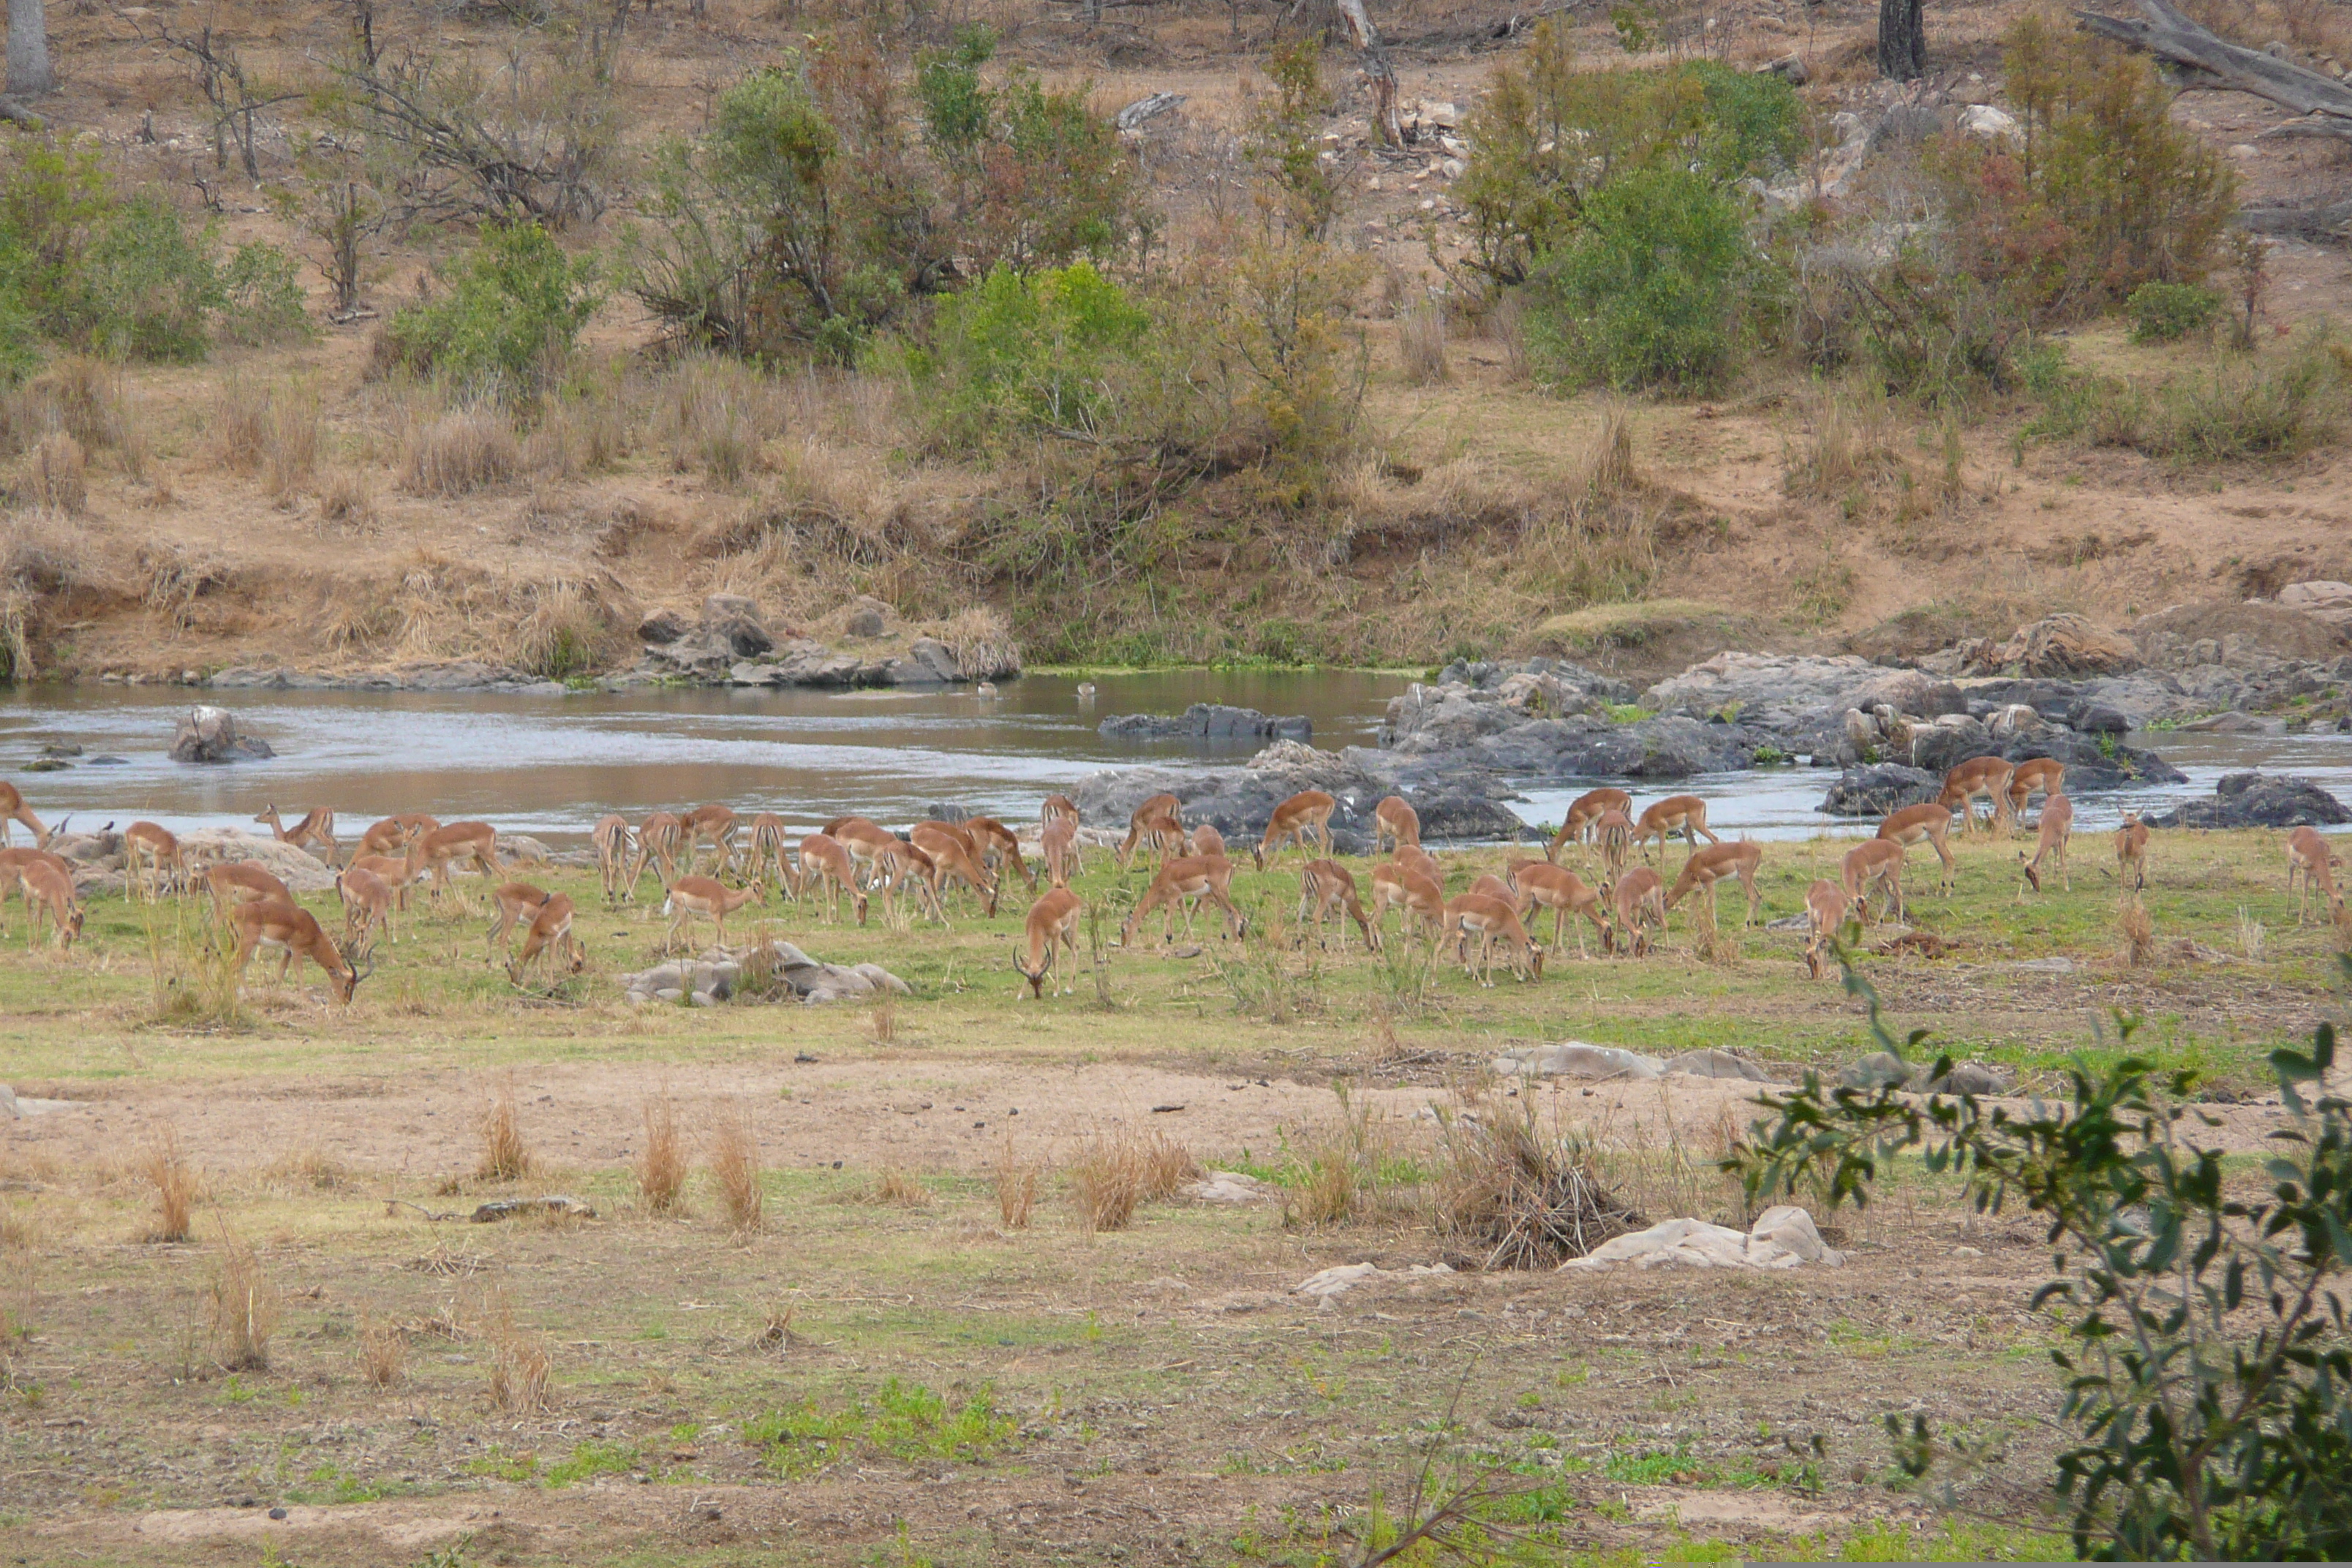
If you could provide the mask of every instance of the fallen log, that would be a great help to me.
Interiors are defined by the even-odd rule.
[[[2352,120],[2352,88],[2309,68],[2221,39],[2165,0],[2136,0],[2144,19],[2117,18],[2083,10],[2074,12],[2080,27],[2150,55],[2171,67],[2188,88],[2239,91],[2260,97],[2298,114]]]
[[[2342,237],[2348,227],[2352,227],[2352,199],[2305,208],[2287,207],[2241,208],[2233,219],[2235,226],[2253,233],[2316,239]]]

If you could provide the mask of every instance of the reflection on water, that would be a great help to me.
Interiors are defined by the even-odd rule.
[[[799,826],[850,812],[903,823],[941,800],[1016,819],[1033,817],[1041,799],[1098,769],[1143,762],[1195,767],[1245,760],[1259,742],[1114,743],[1095,733],[1100,719],[1115,712],[1175,712],[1198,700],[1311,716],[1318,746],[1369,745],[1387,699],[1405,689],[1405,678],[1351,672],[1187,672],[1099,677],[1097,697],[1082,706],[1072,678],[1030,677],[1004,684],[992,702],[966,691],[819,693],[691,690],[532,698],[483,694],[247,692],[221,694],[244,724],[278,750],[278,761],[210,769],[173,765],[165,755],[175,718],[193,700],[187,690],[98,686],[0,691],[0,776],[14,777],[46,820],[69,811],[88,821],[153,819],[175,829],[246,821],[268,803],[294,813],[324,803],[356,828],[394,811],[425,809],[561,839],[584,834],[596,816],[723,800],[741,810],[773,809]],[[2221,773],[2252,767],[2305,775],[2352,800],[2352,736],[2261,737],[2162,733],[2133,737],[2189,773],[2189,784],[2077,798],[2082,829],[2112,826],[2123,809],[2156,810],[2185,795],[2208,795]],[[1790,766],[1636,788],[1640,799],[1684,790],[1707,797],[1716,830],[1765,839],[1868,830],[1817,811],[1832,773]],[[27,775],[16,771],[50,740],[123,757],[127,765]],[[1558,822],[1581,785],[1532,789],[1516,809],[1531,823]]]

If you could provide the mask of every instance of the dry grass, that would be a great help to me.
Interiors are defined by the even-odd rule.
[[[400,1386],[404,1382],[407,1337],[397,1326],[379,1322],[371,1312],[363,1310],[357,1342],[363,1373],[371,1386],[387,1390]]]
[[[214,438],[220,464],[235,473],[260,475],[266,493],[274,499],[287,497],[308,486],[315,476],[321,442],[320,405],[316,387],[305,381],[293,380],[265,384],[241,373],[232,373],[220,381],[213,420]]]
[[[885,1000],[877,1003],[870,1009],[866,1028],[869,1038],[877,1044],[892,1044],[898,1038],[896,1007],[890,1001]]]
[[[1633,410],[1625,403],[1612,398],[1601,405],[1601,423],[1583,463],[1584,490],[1594,499],[1618,496],[1636,489],[1643,484],[1635,456]]]
[[[518,1181],[530,1172],[533,1161],[520,1129],[515,1079],[509,1073],[481,1111],[478,1123],[481,1152],[474,1173],[478,1180],[505,1182]]]
[[[748,1110],[731,1102],[718,1112],[709,1140],[709,1170],[719,1191],[731,1226],[738,1236],[750,1236],[762,1230],[764,1220],[764,1190],[761,1162],[756,1133]]]
[[[1547,1132],[1538,1127],[1531,1100],[1515,1105],[1492,1097],[1470,1100],[1465,1110],[1444,1120],[1444,1163],[1436,1194],[1434,1217],[1437,1233],[1473,1247],[1480,1268],[1550,1268],[1647,1222],[1603,1185],[1587,1144],[1576,1136]]]
[[[1357,1107],[1343,1086],[1334,1086],[1339,1106],[1334,1121],[1298,1130],[1292,1140],[1290,1181],[1285,1185],[1286,1224],[1318,1226],[1395,1220],[1406,1216],[1414,1206],[1414,1190],[1398,1181],[1405,1158],[1404,1142],[1393,1117],[1376,1116],[1370,1107]]]
[[[513,663],[534,675],[558,679],[595,669],[615,651],[616,617],[610,614],[593,584],[564,578],[529,586],[530,607],[508,640],[507,654]]]
[[[1186,1148],[1160,1132],[1121,1129],[1091,1136],[1070,1163],[1071,1193],[1082,1228],[1089,1233],[1127,1228],[1142,1203],[1167,1197],[1185,1182],[1198,1177],[1201,1168]]]
[[[639,1195],[651,1212],[666,1214],[678,1210],[688,1176],[688,1159],[670,1099],[665,1094],[656,1099],[649,1098],[644,1102],[645,1145],[634,1166]]]
[[[453,498],[513,479],[521,469],[522,458],[509,418],[493,405],[453,409],[428,420],[413,420],[401,445],[399,488],[409,494]]]
[[[1531,377],[1531,364],[1525,324],[1525,304],[1521,291],[1514,289],[1506,291],[1496,303],[1487,319],[1488,330],[1502,353],[1506,377],[1511,385],[1524,385]]]
[[[965,608],[945,623],[937,635],[950,647],[961,672],[969,679],[990,679],[1018,672],[1021,654],[1010,624],[998,610],[983,605]]]
[[[320,520],[353,531],[370,531],[375,527],[379,517],[373,489],[365,472],[358,468],[342,468],[331,471],[319,489],[317,499]]]
[[[490,1397],[495,1408],[512,1415],[529,1415],[545,1407],[552,1358],[541,1338],[516,1324],[511,1300],[502,1288],[489,1293],[483,1310],[482,1336],[491,1351]]]
[[[87,463],[83,445],[68,433],[59,429],[44,436],[37,446],[34,466],[33,481],[36,503],[49,510],[68,516],[79,515],[86,510],[88,499]]]
[[[1906,479],[1910,470],[1900,452],[1893,407],[1883,388],[1861,378],[1843,386],[1826,390],[1814,398],[1810,411],[1811,435],[1803,443],[1791,446],[1785,462],[1785,485],[1791,494],[1844,501],[1851,512],[1868,495]]]
[[[668,447],[672,468],[682,474],[698,468],[715,483],[732,487],[766,467],[765,442],[783,430],[783,404],[773,384],[759,372],[736,361],[691,357],[679,361],[661,385],[653,422],[659,439]]]
[[[1448,327],[1444,309],[1438,300],[1424,299],[1403,310],[1398,317],[1397,329],[1400,365],[1406,383],[1416,386],[1440,384],[1452,380],[1446,355]]]
[[[254,1249],[233,1235],[222,1223],[222,1256],[212,1279],[213,1325],[220,1365],[230,1371],[267,1368],[269,1361],[268,1347],[276,1328],[279,1304],[276,1289],[268,1278]]]
[[[145,1239],[162,1243],[182,1243],[192,1239],[192,1210],[200,1192],[196,1175],[184,1154],[174,1128],[166,1124],[154,1134],[133,1164],[137,1174],[153,1189],[156,1206],[155,1222]]]
[[[2152,961],[2155,946],[2155,925],[2145,906],[2137,898],[2126,898],[2119,904],[2116,916],[2116,928],[2123,943],[2122,957],[2127,965],[2139,968]]]
[[[2266,929],[2262,921],[2253,918],[2248,910],[2242,907],[2237,912],[2236,928],[2239,946],[2243,958],[2250,963],[2261,962],[2265,945]]]
[[[993,1184],[1002,1225],[1007,1229],[1027,1229],[1030,1224],[1043,1173],[1041,1164],[1020,1158],[1011,1139],[1006,1139],[994,1166]]]
[[[912,1208],[927,1207],[931,1201],[929,1193],[917,1176],[895,1168],[883,1171],[875,1187],[875,1202],[885,1205]]]

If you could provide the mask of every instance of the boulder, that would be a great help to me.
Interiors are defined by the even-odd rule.
[[[1904,1088],[1912,1081],[1919,1069],[1891,1052],[1875,1052],[1862,1058],[1841,1070],[1839,1081],[1843,1087],[1857,1089]]]
[[[637,635],[644,643],[657,646],[667,646],[674,643],[686,635],[688,628],[684,619],[674,610],[666,608],[655,612],[645,618],[637,627]]]
[[[2352,823],[2352,813],[2336,797],[2308,779],[2249,772],[2224,775],[2218,783],[2214,800],[2189,801],[2173,811],[2147,818],[2151,826],[2203,828],[2324,826]]]
[[[215,763],[272,758],[276,753],[265,740],[240,734],[235,717],[226,710],[199,704],[179,719],[170,754],[174,762],[189,763]]]
[[[2134,727],[2129,718],[2116,707],[2089,700],[2082,700],[2069,707],[2065,721],[2068,728],[2081,733],[2119,735],[2127,732]]]
[[[2022,143],[2023,129],[2014,116],[1992,105],[1978,104],[1966,107],[1958,117],[1957,127],[1964,134],[1979,140],[2000,143]]]
[[[730,595],[710,595],[704,600],[700,640],[706,647],[732,659],[752,658],[772,652],[776,643],[759,619],[756,604],[745,596]]]
[[[1916,726],[1912,730],[1910,759],[1914,768],[1939,776],[1961,763],[1997,752],[2000,748],[1984,722],[1965,715],[1949,715],[1937,718],[1933,723]]]
[[[1960,689],[1916,670],[1885,668],[1856,656],[1775,655],[1727,652],[1687,668],[1681,675],[1659,682],[1643,694],[1641,705],[1662,714],[1680,713],[1701,719],[1727,717],[1744,726],[1790,737],[1834,725],[1849,709],[1869,713],[1882,703],[1900,713],[1924,718],[1969,710]]]
[[[179,837],[189,867],[195,868],[214,863],[255,862],[299,893],[330,892],[334,887],[334,872],[309,849],[283,843],[272,837],[252,836],[232,827],[194,829]]]
[[[2079,677],[2116,674],[2138,668],[2142,661],[2137,646],[2127,637],[2101,629],[2081,616],[2059,613],[2022,627],[1994,654],[2000,667],[2014,667],[2028,676]]]
[[[1716,1079],[1737,1079],[1757,1082],[1772,1082],[1768,1073],[1756,1064],[1727,1051],[1708,1047],[1684,1053],[1664,1063],[1664,1073]]]
[[[1875,819],[1904,807],[1937,799],[1942,788],[1942,774],[1902,764],[1884,763],[1845,770],[1830,789],[1820,809],[1829,816]]]
[[[2067,792],[2072,795],[2117,789],[2150,784],[2186,783],[2186,775],[2152,752],[2115,743],[2111,736],[2096,738],[2066,729],[2052,728],[2013,739],[2000,749],[2000,755],[2013,763],[2050,757],[2065,764]]]
[[[1981,1063],[1963,1062],[1957,1064],[1945,1075],[1929,1079],[1925,1086],[1926,1092],[1982,1097],[2005,1093],[2009,1086],[2009,1079],[1996,1068]]]
[[[1693,1218],[1675,1219],[1607,1241],[1585,1257],[1561,1265],[1562,1270],[1600,1271],[1623,1263],[1644,1268],[1671,1266],[1732,1268],[1789,1268],[1810,1265],[1838,1267],[1845,1260],[1842,1253],[1824,1246],[1808,1213],[1790,1205],[1768,1208],[1748,1233]]]
[[[921,637],[914,639],[909,647],[909,659],[940,682],[954,682],[963,679],[953,650],[945,643],[935,637]]]
[[[1267,1201],[1275,1195],[1265,1184],[1245,1173],[1211,1170],[1202,1178],[1179,1188],[1178,1195],[1198,1203],[1231,1205]]]
[[[1491,1065],[1496,1075],[1537,1078],[1567,1077],[1601,1079],[1655,1079],[1667,1070],[1666,1064],[1658,1058],[1619,1048],[1575,1041],[1549,1045],[1516,1047],[1495,1058]]]
[[[2307,581],[2290,584],[2279,590],[2275,602],[2282,607],[2294,610],[2337,627],[2352,628],[2352,584],[2337,581]]]
[[[1311,739],[1314,725],[1307,716],[1269,716],[1254,709],[1216,704],[1195,703],[1181,715],[1131,714],[1108,716],[1097,728],[1105,738],[1126,740],[1200,739],[1286,739],[1304,742]]]
[[[845,623],[846,636],[862,638],[880,637],[886,634],[891,616],[889,606],[877,598],[862,595],[851,601]]]

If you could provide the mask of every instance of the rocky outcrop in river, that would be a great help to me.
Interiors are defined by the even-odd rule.
[[[1162,792],[1177,795],[1186,825],[1210,824],[1226,836],[1235,854],[1261,836],[1276,805],[1305,789],[1324,789],[1338,801],[1330,824],[1339,847],[1345,853],[1367,853],[1371,847],[1371,812],[1387,795],[1399,794],[1414,805],[1427,841],[1516,839],[1527,828],[1505,803],[1517,797],[1492,773],[1356,746],[1336,753],[1286,740],[1276,742],[1241,767],[1201,769],[1148,767],[1106,771],[1087,776],[1071,793],[1088,825],[1122,829],[1141,801]]]
[[[1181,715],[1130,714],[1108,716],[1097,727],[1097,732],[1106,739],[1132,740],[1204,739],[1269,739],[1311,740],[1313,721],[1305,715],[1271,716],[1251,708],[1195,702]]]
[[[2218,783],[2214,800],[2189,802],[2170,812],[2148,817],[2150,826],[2209,828],[2325,826],[2352,823],[2352,814],[2336,797],[2307,779],[2292,776],[2268,776],[2254,771],[2224,775]]]

